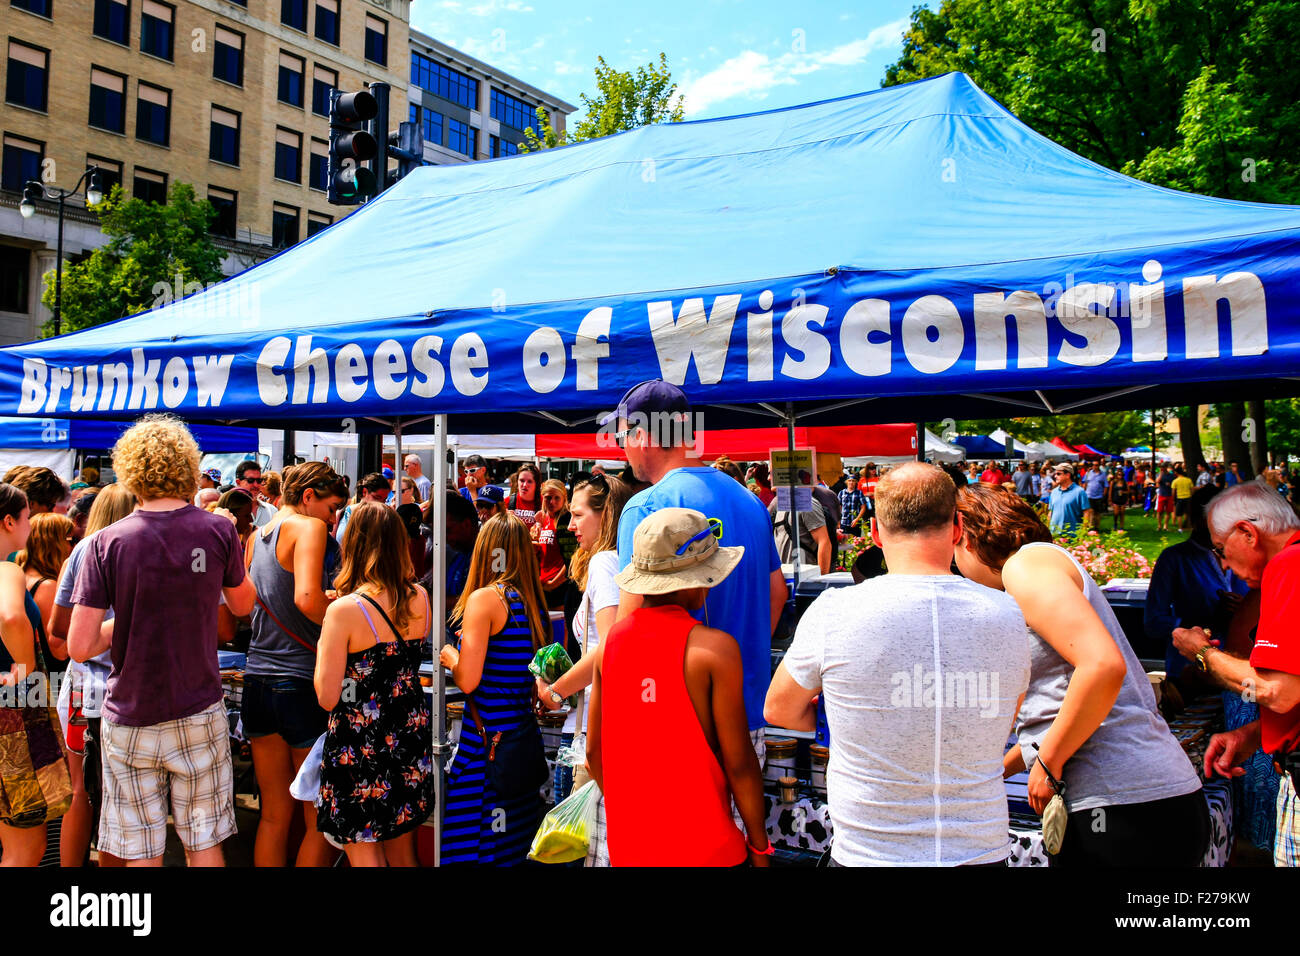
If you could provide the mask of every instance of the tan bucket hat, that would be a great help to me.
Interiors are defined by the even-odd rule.
[[[634,594],[661,594],[698,587],[711,588],[720,583],[738,564],[745,552],[742,546],[720,547],[717,540],[722,528],[720,520],[707,518],[701,512],[683,508],[665,508],[652,513],[640,522],[634,534],[632,562],[614,578],[621,589]]]

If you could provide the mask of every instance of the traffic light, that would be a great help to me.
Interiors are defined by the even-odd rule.
[[[342,94],[336,90],[331,92],[329,121],[330,131],[327,172],[327,201],[336,205],[358,205],[376,193],[376,181],[374,173],[360,164],[376,158],[378,148],[375,137],[363,128],[366,122],[374,118],[379,108],[374,97],[368,90]]]
[[[401,179],[414,169],[423,165],[423,140],[419,124],[411,122],[401,122],[398,127],[398,131],[388,135],[388,155],[398,160],[397,180]]]

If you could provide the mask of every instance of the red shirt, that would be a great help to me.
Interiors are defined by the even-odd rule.
[[[862,490],[866,496],[874,501],[877,486],[879,482],[879,478],[875,477],[871,477],[863,482],[859,482],[859,490]]]
[[[689,632],[699,623],[679,606],[640,608],[611,628],[605,640],[601,677],[601,752],[610,861],[613,866],[735,866],[747,860],[746,841],[732,818],[729,782],[703,732],[684,679],[683,662]],[[675,833],[665,814],[668,805],[677,807],[689,822]],[[653,759],[656,754],[666,755],[668,760]]]
[[[543,582],[550,582],[565,564],[562,546],[557,540],[555,519],[543,510],[536,513],[538,533],[535,545],[538,550],[540,577]]]
[[[1256,640],[1249,662],[1256,669],[1274,670],[1300,676],[1300,642],[1295,635],[1300,623],[1300,532],[1297,532],[1266,566],[1261,580],[1261,608]],[[1300,737],[1300,704],[1282,715],[1263,707],[1260,708],[1262,748],[1268,754],[1293,751]]]
[[[987,469],[980,475],[980,482],[995,484],[1001,484],[1007,479],[1003,472],[999,469]]]

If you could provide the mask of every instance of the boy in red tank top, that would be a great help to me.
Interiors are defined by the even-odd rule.
[[[592,684],[587,749],[589,772],[604,792],[610,862],[617,866],[766,866],[772,851],[766,836],[762,776],[749,734],[742,690],[742,661],[736,640],[723,631],[700,624],[690,614],[703,607],[709,588],[723,580],[739,563],[743,547],[719,547],[720,524],[691,509],[664,508],[646,517],[635,530],[633,562],[615,578],[621,590],[645,596],[643,606],[615,625],[598,647]],[[671,741],[672,764],[662,765],[651,757],[665,740]],[[747,831],[743,836],[731,817],[732,794]],[[690,817],[688,828],[675,821],[674,808]]]

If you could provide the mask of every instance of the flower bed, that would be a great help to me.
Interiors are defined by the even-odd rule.
[[[1054,543],[1066,549],[1092,576],[1098,584],[1104,584],[1115,578],[1150,578],[1152,569],[1151,562],[1134,548],[1124,531],[1115,531],[1100,535],[1095,531],[1085,531],[1082,527],[1075,533],[1062,532],[1055,536]]]

